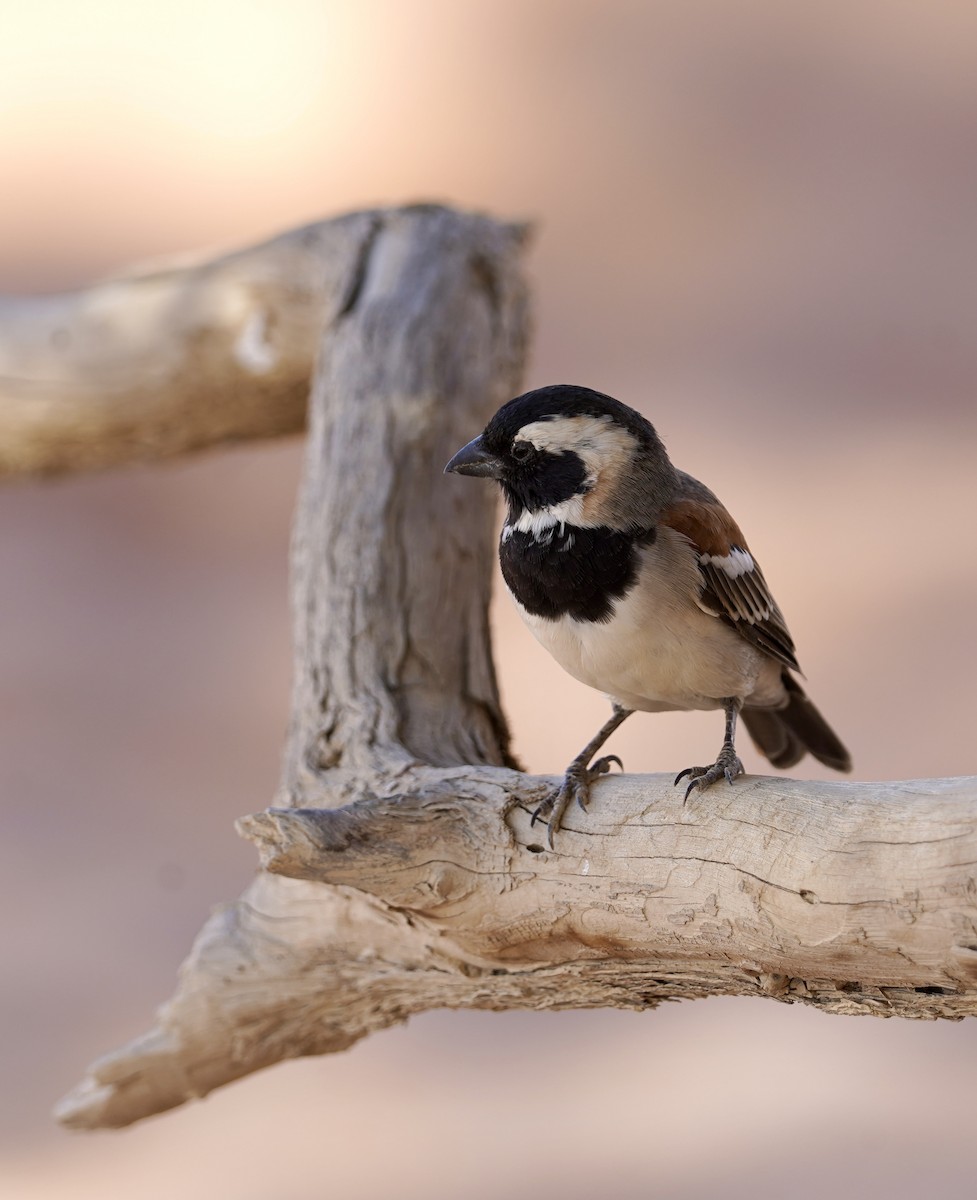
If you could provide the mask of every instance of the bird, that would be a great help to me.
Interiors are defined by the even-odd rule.
[[[535,810],[531,823],[546,820],[549,848],[573,799],[586,811],[593,783],[621,761],[615,754],[595,757],[611,734],[634,712],[722,710],[725,717],[724,740],[713,764],[682,769],[674,785],[688,778],[683,804],[724,777],[730,784],[745,771],[734,746],[738,716],[758,749],[776,768],[791,768],[807,754],[839,772],[851,770],[851,755],[803,690],[794,644],[784,618],[738,525],[710,488],[673,465],[653,425],[636,410],[606,394],[579,385],[557,384],[526,392],[503,404],[480,434],[461,448],[444,467],[445,473],[489,478],[499,483],[507,506],[498,546],[503,581],[529,631],[572,677],[608,696],[612,715],[566,769],[562,782]]]

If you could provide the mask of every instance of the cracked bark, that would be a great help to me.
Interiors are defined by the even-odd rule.
[[[813,1004],[832,1012],[955,1018],[977,1012],[977,780],[828,784],[748,777],[689,801],[664,777],[608,777],[598,783],[589,813],[571,810],[551,852],[528,816],[553,779],[525,776],[511,764],[490,652],[487,607],[494,552],[492,490],[440,475],[444,462],[519,385],[526,327],[519,230],[429,207],[370,216],[357,230],[322,338],[312,393],[306,466],[291,546],[296,666],[291,721],[276,807],[238,823],[259,848],[264,869],[244,895],[208,920],[181,972],[178,990],[149,1033],[95,1063],[86,1079],[58,1107],[61,1121],[82,1129],[126,1125],[285,1058],[341,1050],[368,1034],[430,1007],[651,1007],[664,1000],[737,993]]]
[[[259,845],[264,869],[294,878],[358,888],[402,912],[432,920],[474,962],[528,971],[554,963],[554,936],[565,964],[616,963],[621,1002],[640,1004],[647,998],[647,981],[639,970],[630,983],[626,963],[674,976],[658,998],[689,993],[681,974],[690,969],[696,990],[802,998],[835,1011],[957,1017],[977,1011],[977,940],[975,932],[977,845],[976,780],[951,780],[888,784],[815,783],[752,777],[684,804],[669,775],[602,779],[590,813],[572,816],[551,853],[529,823],[534,797],[525,777],[494,769],[478,772],[445,771],[422,790],[394,797],[365,799],[338,811],[276,809],[241,820],[242,831]],[[573,1004],[572,975],[564,999]]]

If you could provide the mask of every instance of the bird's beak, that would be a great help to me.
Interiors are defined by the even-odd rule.
[[[444,473],[457,473],[465,475],[496,478],[501,476],[502,462],[487,450],[480,435],[466,445],[453,456],[444,469]]]

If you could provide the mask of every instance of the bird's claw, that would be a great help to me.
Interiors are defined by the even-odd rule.
[[[603,756],[595,761],[587,770],[587,775],[590,777],[588,782],[593,782],[598,776],[610,772],[611,764],[616,763],[619,768],[624,771],[622,760],[615,754]]]
[[[709,767],[691,767],[684,770],[676,776],[673,786],[677,786],[682,779],[688,776],[690,780],[683,799],[683,805],[687,802],[693,790],[703,791],[724,776],[730,785],[740,775],[744,773],[743,764],[734,751],[724,748],[713,765]]]
[[[574,798],[582,810],[587,811],[591,784],[600,776],[609,772],[615,762],[623,772],[623,762],[617,755],[606,755],[596,760],[589,766],[571,764],[561,785],[538,805],[531,817],[531,829],[537,821],[547,819],[547,839],[550,849],[554,848],[553,838],[555,831],[561,827],[562,817]]]
[[[555,798],[558,793],[553,793],[539,804],[533,812],[531,818],[530,827],[533,828],[538,820],[542,821],[549,815],[554,806]]]

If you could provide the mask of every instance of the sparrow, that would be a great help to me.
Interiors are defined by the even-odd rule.
[[[528,392],[503,405],[480,434],[456,453],[443,470],[448,473],[491,478],[499,483],[508,508],[499,541],[500,566],[506,587],[530,632],[572,677],[608,696],[613,714],[568,767],[561,786],[543,801],[532,818],[546,820],[549,846],[573,798],[586,810],[592,784],[621,759],[613,755],[594,758],[609,737],[633,711],[724,710],[726,730],[714,764],[685,768],[674,780],[689,779],[683,802],[724,777],[730,784],[745,771],[734,747],[739,714],[758,750],[777,768],[792,768],[807,752],[834,770],[850,771],[850,754],[802,689],[794,645],[783,616],[739,527],[711,490],[672,464],[652,424],[636,410],[605,394],[577,385],[552,385]]]

